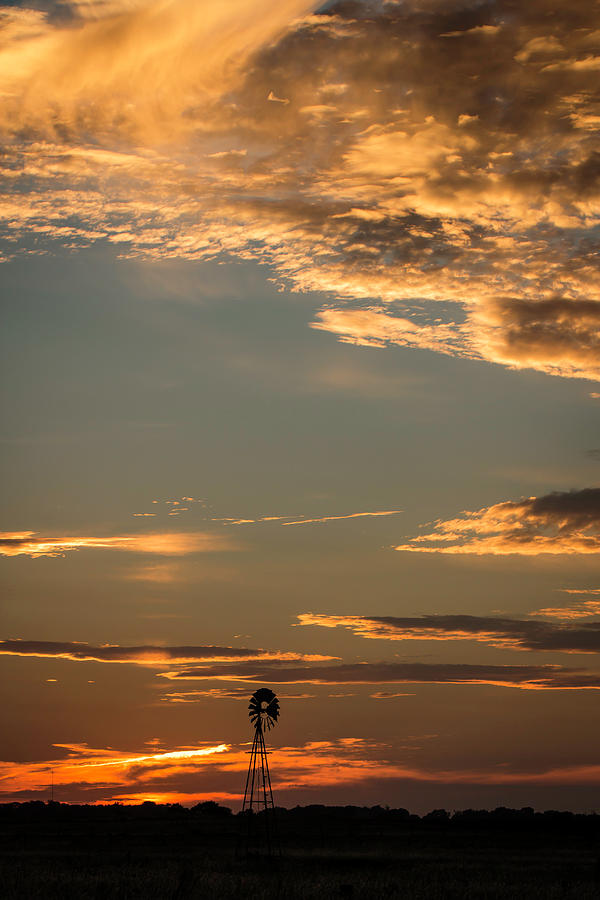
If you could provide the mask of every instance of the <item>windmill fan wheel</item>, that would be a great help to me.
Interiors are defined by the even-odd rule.
[[[259,724],[263,729],[270,730],[276,723],[279,716],[279,702],[274,692],[267,688],[259,688],[252,696],[248,707],[250,720],[254,726],[258,728]]]

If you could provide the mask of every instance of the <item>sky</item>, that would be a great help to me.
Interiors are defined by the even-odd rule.
[[[270,686],[280,698],[281,718],[267,736],[276,804],[387,804],[412,809],[525,806],[586,811],[600,808],[600,663],[600,282],[598,278],[600,231],[600,4],[595,0],[397,0],[317,4],[299,0],[32,0],[0,5],[0,243],[3,501],[0,528],[0,686],[5,724],[0,741],[0,788],[4,802],[55,798],[68,803],[217,801],[239,809],[252,734],[246,703],[257,687]]]

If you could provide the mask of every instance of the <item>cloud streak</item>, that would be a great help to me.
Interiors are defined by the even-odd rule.
[[[289,660],[329,660],[335,657],[281,651],[215,646],[211,645],[199,646],[166,646],[154,645],[124,646],[107,644],[96,646],[81,642],[63,642],[12,640],[2,640],[0,644],[0,655],[65,659],[80,662],[126,663],[152,667],[210,661],[233,661],[242,659]]]
[[[169,761],[191,760],[200,757],[212,756],[216,753],[226,752],[229,748],[227,744],[219,744],[219,745],[207,747],[199,749],[188,749],[138,756],[113,758],[109,759],[95,760],[91,762],[84,762],[76,764],[75,768],[102,768],[111,766],[126,767],[141,763],[162,763]]]
[[[557,651],[573,653],[600,653],[600,621],[578,625],[549,623],[539,621],[463,615],[431,615],[415,617],[369,616],[345,616],[317,615],[309,613],[298,615],[299,624],[333,628],[342,627],[363,638],[398,641],[413,640],[454,641],[470,640],[504,649],[538,651]]]
[[[245,686],[238,688],[211,688],[204,690],[199,690],[180,692],[168,692],[161,699],[166,702],[171,703],[195,703],[207,700],[220,700],[224,699],[237,700],[246,700],[248,697],[248,690]],[[279,692],[278,696],[280,700],[299,700],[314,699],[315,695],[306,693],[293,694]]]
[[[218,758],[230,751],[230,744],[216,743],[157,753],[135,753],[110,749],[93,749],[84,744],[54,744],[55,748],[63,754],[59,758],[31,763],[0,762],[0,777],[5,798],[25,799],[29,796],[45,795],[51,769],[54,786],[59,789],[69,789],[70,799],[96,799],[95,792],[99,790],[101,798],[109,798],[112,791],[136,785],[144,786],[150,781],[178,777],[210,767],[212,758]]]
[[[515,501],[504,501],[476,511],[465,511],[457,518],[436,521],[432,532],[409,539],[406,543],[394,547],[397,551],[426,553],[492,555],[523,555],[528,556],[574,554],[584,555],[597,553],[600,549],[600,488],[586,488],[564,492],[555,492],[538,497],[530,497]]]
[[[305,517],[283,516],[279,515],[275,516],[265,516],[257,518],[234,518],[230,517],[217,519],[213,520],[229,525],[235,526],[240,525],[261,524],[277,522],[282,526],[293,526],[313,524],[321,524],[327,522],[349,520],[360,518],[374,518],[394,516],[400,514],[403,510],[384,510],[386,511],[359,512],[342,515],[327,515],[313,518]]]
[[[182,556],[203,552],[224,552],[240,549],[233,542],[220,535],[198,532],[153,532],[141,534],[126,534],[100,537],[78,536],[42,536],[38,531],[0,532],[0,556],[11,557],[22,555],[34,558],[43,557],[58,557],[73,551],[90,549],[120,551],[168,556]]]
[[[345,515],[329,516],[325,516],[318,518],[300,519],[293,521],[281,523],[284,525],[294,525],[317,524],[334,521],[346,520],[360,518],[370,518],[385,517],[397,515],[403,510],[389,510],[387,511],[365,512],[354,513]]]

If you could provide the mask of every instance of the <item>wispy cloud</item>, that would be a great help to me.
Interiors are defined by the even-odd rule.
[[[212,688],[204,690],[198,690],[178,692],[168,692],[161,697],[161,700],[171,703],[195,703],[207,700],[220,700],[224,699],[237,700],[243,700],[248,698],[248,687],[241,687],[239,688]],[[280,700],[297,700],[314,699],[315,695],[307,693],[285,693],[279,692],[278,696]]]
[[[443,325],[440,320],[428,325],[408,317],[391,314],[386,310],[378,307],[356,309],[332,306],[320,310],[311,324],[314,329],[333,333],[344,343],[381,348],[392,345],[430,350],[449,355],[473,357],[473,353],[467,349],[468,329],[452,323]]]
[[[189,580],[189,573],[186,573],[177,562],[168,561],[155,564],[147,564],[134,567],[120,575],[125,581],[136,581],[145,582],[156,585],[161,585],[172,584],[186,580]]]
[[[598,600],[590,599],[579,599],[567,606],[553,607],[543,608],[531,614],[566,620],[591,617],[596,615],[600,616],[600,589],[563,589],[563,593],[583,598],[587,596],[599,596]]]
[[[543,554],[595,554],[600,550],[600,488],[586,488],[564,492],[555,492],[538,497],[530,497],[515,501],[504,501],[476,511],[464,511],[458,518],[436,521],[433,531],[410,539],[406,543],[396,546],[396,550],[409,552],[482,555],[486,554],[501,555],[514,554],[532,556]]]
[[[371,698],[377,700],[385,700],[396,699],[401,697],[414,696],[414,694],[405,692],[383,691],[377,691],[370,695]]]
[[[276,522],[283,526],[296,525],[319,524],[334,521],[348,520],[360,518],[374,518],[398,515],[403,510],[388,510],[384,511],[361,512],[339,515],[326,515],[318,517],[305,517],[274,515],[255,518],[233,518],[233,517],[213,519],[226,525],[245,525],[271,523]]]
[[[561,590],[562,592],[570,595],[589,595],[600,596],[600,589],[595,588],[583,589],[572,589],[566,588]]]
[[[202,552],[206,553],[232,551],[239,549],[233,542],[220,535],[198,532],[177,532],[165,533],[157,532],[103,536],[44,536],[37,531],[0,533],[0,555],[8,557],[23,555],[33,557],[53,557],[62,556],[71,551],[92,549],[99,550],[112,550],[168,556],[182,556]]]
[[[445,322],[439,318],[427,320],[416,310],[402,316],[381,307],[361,309],[333,306],[320,310],[312,324],[313,328],[334,333],[342,342],[371,347],[401,346],[435,351],[447,355],[491,361],[516,369],[538,369],[551,374],[600,380],[596,359],[600,332],[600,303],[596,300],[550,297],[534,298],[505,297],[482,300],[465,322]]]
[[[180,497],[182,498],[161,500],[153,499],[151,504],[158,505],[158,509],[162,512],[166,512],[169,517],[174,517],[178,516],[182,513],[189,512],[193,504],[205,504],[204,500],[200,498],[187,497]],[[154,512],[136,513],[131,514],[135,517],[146,517],[150,516],[155,517],[157,513],[155,510]]]
[[[335,657],[284,651],[215,646],[211,645],[199,646],[168,646],[152,645],[124,646],[107,644],[96,646],[81,642],[63,642],[12,640],[2,640],[0,644],[0,655],[26,656],[110,663],[125,663],[155,667],[167,664],[177,665],[210,661],[231,661],[243,659],[288,660],[329,660]]]
[[[322,615],[308,613],[297,616],[301,625],[314,625],[331,628],[342,627],[364,638],[398,641],[413,640],[456,641],[469,640],[505,649],[539,651],[555,651],[585,653],[600,653],[600,621],[576,626],[564,623],[558,624],[539,621],[464,615],[429,615],[416,617],[370,616],[344,616]]]
[[[398,515],[403,510],[389,510],[387,511],[363,512],[354,513],[343,515],[325,516],[317,518],[298,519],[293,521],[281,523],[284,525],[299,525],[323,523],[331,521],[335,521],[369,517],[384,517]]]
[[[600,616],[600,600],[596,601],[590,600],[585,601],[566,607],[548,607],[537,610],[534,614],[551,618],[564,619],[575,619],[586,618],[594,616]]]
[[[185,114],[193,107],[199,115],[235,84],[252,54],[282,33],[294,18],[313,7],[307,0],[285,0],[275,8],[265,0],[231,0],[226,5],[208,1],[200,6],[193,0],[133,0],[115,0],[109,4],[87,4],[94,14],[81,17],[82,3],[63,3],[63,17],[51,19],[38,10],[3,9],[2,25],[5,37],[0,55],[0,76],[4,87],[1,111],[4,127],[17,132],[27,127],[51,135],[58,126],[77,130],[82,110],[88,108],[87,127],[91,130],[111,130],[147,141],[165,139],[165,126],[189,133],[198,125]]]
[[[390,510],[367,511],[333,515],[325,515],[314,517],[299,515],[267,515],[255,517],[227,516],[210,516],[210,521],[229,526],[251,525],[277,523],[281,525],[293,525],[316,524],[361,518],[374,518],[394,516],[400,514],[403,510],[396,509]],[[177,516],[192,509],[192,504],[206,505],[205,500],[188,497],[183,497],[179,499],[152,500],[152,504],[158,505],[159,512],[164,512],[169,516]],[[139,512],[131,514],[135,517],[156,517],[158,512]]]

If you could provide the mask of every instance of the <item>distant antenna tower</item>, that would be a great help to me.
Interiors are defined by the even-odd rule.
[[[244,818],[246,824],[246,853],[258,853],[264,852],[269,856],[273,855],[275,847],[280,852],[274,829],[274,804],[268,762],[268,752],[265,745],[264,732],[270,730],[276,723],[279,716],[279,702],[274,692],[267,688],[260,688],[252,696],[248,707],[250,720],[254,728],[254,734],[246,783],[242,812],[246,814]]]

